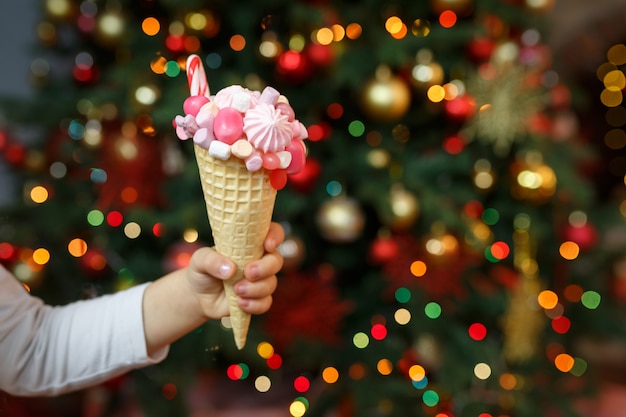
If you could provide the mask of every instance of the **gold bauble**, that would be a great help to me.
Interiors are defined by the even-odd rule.
[[[363,88],[361,96],[361,108],[366,115],[378,121],[387,122],[395,121],[405,115],[409,108],[411,103],[411,92],[406,82],[394,75],[388,74],[380,75],[368,81]]]
[[[553,169],[544,163],[540,154],[536,153],[530,153],[518,159],[511,165],[510,170],[512,175],[511,180],[511,192],[514,198],[538,204],[545,203],[555,194],[557,182],[557,178]]]
[[[470,13],[473,7],[473,0],[431,0],[431,6],[434,11],[437,15],[446,10],[450,10],[461,16],[465,15]]]
[[[126,21],[125,17],[121,12],[115,11],[105,11],[97,16],[96,26],[96,30],[95,32],[97,40],[102,44],[110,46],[116,46],[123,38],[126,31]]]
[[[411,75],[411,83],[416,89],[425,90],[434,85],[439,85],[443,83],[444,77],[444,72],[442,66],[436,62],[431,62],[427,63],[418,63],[412,68]]]
[[[355,199],[343,196],[339,196],[331,199],[322,204],[316,216],[317,224],[323,237],[328,240],[337,243],[346,243],[356,240],[362,233],[365,223],[365,216],[359,204]]]
[[[72,1],[68,0],[45,0],[44,5],[44,10],[48,16],[54,19],[59,19],[68,20],[76,13],[76,8]]]
[[[542,14],[551,11],[555,4],[555,0],[525,0],[525,5],[527,9],[536,13],[540,13]]]
[[[420,208],[418,198],[412,193],[400,185],[393,186],[389,195],[389,208],[383,212],[383,222],[392,229],[403,230],[410,228],[416,221],[420,213]]]

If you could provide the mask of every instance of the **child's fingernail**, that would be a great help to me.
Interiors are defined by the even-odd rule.
[[[247,299],[245,299],[239,298],[237,301],[239,307],[244,307],[244,308],[249,306],[250,305],[250,301]]]
[[[255,264],[253,264],[248,267],[247,276],[248,278],[252,278],[253,279],[258,277],[259,275],[259,269],[257,265]]]
[[[224,264],[222,264],[219,269],[219,273],[221,277],[226,278],[230,277],[230,275],[232,271],[232,267],[230,264],[226,263]]]
[[[244,282],[240,282],[236,285],[235,289],[237,294],[240,295],[245,295],[247,287],[246,283]]]

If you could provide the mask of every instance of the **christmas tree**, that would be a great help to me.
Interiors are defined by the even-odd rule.
[[[582,346],[589,341],[624,337],[618,321],[625,243],[615,233],[626,214],[623,201],[598,192],[589,173],[598,167],[597,151],[579,129],[574,104],[579,96],[553,69],[552,52],[545,42],[545,16],[553,2],[524,0],[336,1],[313,0],[252,2],[145,0],[45,0],[37,30],[39,45],[33,56],[32,79],[38,93],[30,100],[4,99],[0,152],[18,175],[24,193],[0,215],[0,260],[37,295],[54,304],[121,290],[185,265],[194,249],[212,242],[192,148],[177,140],[172,122],[188,93],[184,62],[192,52],[202,57],[212,91],[235,83],[258,91],[269,84],[285,95],[308,132],[306,166],[279,191],[273,219],[286,227],[285,264],[270,313],[254,318],[246,349],[236,350],[226,322],[207,324],[174,345],[167,361],[109,383],[104,415],[120,415],[132,402],[136,415],[197,415],[217,406],[189,398],[203,395],[202,384],[219,374],[230,389],[259,404],[278,403],[291,415],[486,417],[499,416],[576,415],[574,400],[592,392],[597,375]],[[617,46],[603,68],[606,106],[619,107],[626,53]]]

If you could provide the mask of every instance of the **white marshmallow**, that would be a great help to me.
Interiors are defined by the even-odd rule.
[[[292,160],[292,154],[288,151],[280,151],[275,153],[279,159],[280,161],[279,169],[286,169],[290,164]]]
[[[227,160],[231,154],[230,145],[227,144],[218,140],[213,140],[210,144],[208,149],[209,155],[215,158],[223,160]]]

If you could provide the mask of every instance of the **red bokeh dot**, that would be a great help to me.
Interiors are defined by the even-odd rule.
[[[294,386],[295,390],[301,393],[303,393],[309,390],[310,386],[310,382],[308,378],[304,376],[299,376],[295,378],[294,382]]]
[[[266,361],[267,365],[270,369],[279,369],[282,365],[282,358],[279,354],[275,353],[273,355],[269,357]]]
[[[371,329],[371,333],[372,337],[376,340],[383,340],[387,335],[387,331],[386,327],[382,324],[374,324]]]
[[[486,336],[487,334],[487,330],[485,326],[481,323],[474,323],[469,326],[468,331],[470,337],[474,340],[479,341],[483,340]]]

